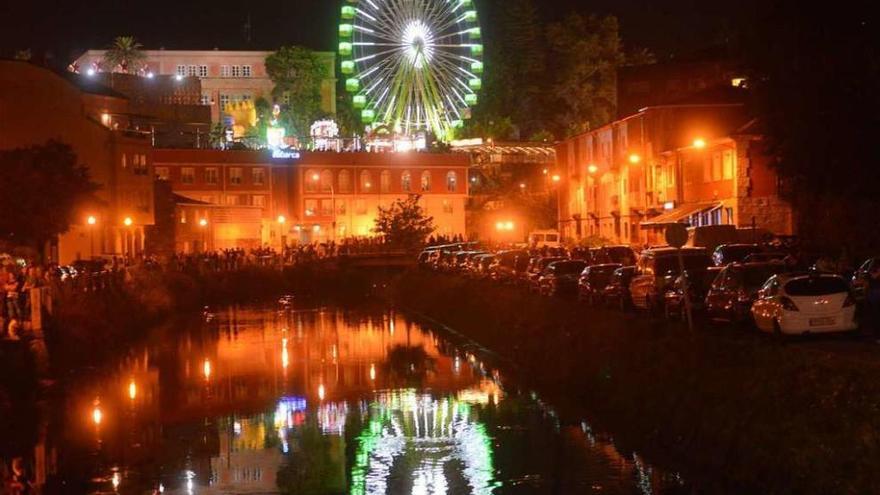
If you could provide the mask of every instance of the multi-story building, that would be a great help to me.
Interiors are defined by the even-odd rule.
[[[154,224],[153,187],[150,135],[113,122],[109,116],[109,109],[121,114],[127,113],[128,99],[119,93],[100,86],[79,86],[74,80],[33,64],[14,61],[0,61],[0,149],[13,149],[45,144],[49,140],[59,141],[70,146],[81,164],[87,167],[91,179],[101,186],[96,193],[97,201],[76,211],[69,231],[61,236],[49,256],[65,264],[76,259],[102,255],[138,255],[144,250],[144,227]]]
[[[465,234],[465,207],[468,191],[467,173],[470,160],[467,155],[418,153],[303,153],[285,159],[272,158],[270,153],[254,151],[180,150],[160,149],[154,151],[155,174],[160,180],[169,181],[174,195],[184,198],[176,200],[176,251],[199,250],[201,245],[213,249],[233,247],[279,246],[284,243],[323,241],[351,237],[371,236],[378,209],[413,194],[421,194],[421,203],[433,220],[439,234]]]
[[[557,148],[559,225],[566,238],[577,239],[592,237],[633,244],[653,243],[662,238],[662,226],[670,222],[686,222],[692,225],[730,224],[762,227],[784,235],[792,231],[790,208],[779,198],[776,177],[769,165],[769,160],[760,150],[760,138],[747,130],[752,127],[742,99],[742,89],[728,87],[708,90],[676,103],[649,106],[634,114],[560,143]]]
[[[274,85],[267,73],[265,63],[266,57],[274,53],[270,51],[183,50],[160,50],[144,50],[146,57],[144,73],[149,76],[173,76],[180,79],[191,77],[201,79],[201,90],[200,101],[202,105],[210,105],[212,122],[220,122],[225,104],[243,101],[252,101],[262,97],[272,102],[272,92]],[[336,99],[335,52],[318,52],[319,57],[326,63],[327,77],[322,83],[321,98],[322,110],[330,114],[336,114]],[[72,68],[80,73],[96,74],[102,70],[110,71],[114,68],[103,67],[105,50],[88,50],[72,64]]]

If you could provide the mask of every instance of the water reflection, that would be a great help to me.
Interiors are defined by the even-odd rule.
[[[332,310],[276,310],[231,308],[208,318],[159,330],[150,344],[131,350],[115,367],[62,383],[59,395],[48,402],[47,433],[34,451],[47,492],[206,493],[460,494],[517,493],[670,493],[682,488],[680,480],[652,469],[637,456],[620,454],[610,439],[594,433],[587,424],[561,424],[552,409],[531,394],[522,394],[474,352],[463,352],[438,335],[391,311],[370,314]]]

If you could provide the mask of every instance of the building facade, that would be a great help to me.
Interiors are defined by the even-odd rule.
[[[70,146],[81,164],[87,167],[92,180],[100,185],[95,204],[84,206],[73,215],[77,219],[66,234],[62,235],[49,254],[52,259],[65,264],[77,259],[106,255],[140,255],[144,248],[144,228],[154,223],[153,182],[151,172],[151,142],[149,134],[114,125],[109,118],[108,109],[127,114],[128,99],[121,94],[102,88],[84,89],[69,79],[42,67],[19,61],[0,61],[0,135],[0,149],[13,149],[45,144],[49,140],[59,141]]]
[[[777,234],[791,234],[792,214],[789,206],[779,198],[777,177],[770,166],[770,158],[762,154],[760,136],[750,132],[753,126],[742,102],[737,101],[738,90],[726,91],[727,97],[686,101],[673,104],[650,106],[630,116],[560,143],[557,147],[559,226],[565,238],[579,240],[588,238],[635,245],[662,243],[664,225],[673,222],[684,222],[693,226],[727,224],[765,228]]]
[[[191,150],[157,149],[154,153],[155,175],[158,180],[170,182],[173,194],[186,199],[176,201],[174,220],[177,224],[175,250],[185,252],[202,249],[246,248],[374,236],[372,230],[379,206],[390,206],[394,201],[417,193],[428,215],[433,217],[438,234],[465,234],[465,204],[467,199],[469,156],[459,154],[399,153],[299,153],[289,158],[273,158],[269,152],[252,151]]]
[[[265,59],[274,52],[268,51],[184,50],[160,50],[145,50],[146,60],[145,74],[156,76],[172,76],[176,78],[198,78],[201,82],[200,104],[211,107],[212,122],[220,122],[226,104],[265,98],[271,102],[274,85],[266,70]],[[328,77],[322,82],[321,97],[321,109],[330,114],[336,114],[336,99],[335,52],[318,52],[319,57],[326,63]],[[113,68],[103,67],[105,50],[88,50],[71,65],[72,69],[83,74],[96,74],[102,71],[112,71]]]

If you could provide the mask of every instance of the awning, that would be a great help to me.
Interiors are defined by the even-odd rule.
[[[640,223],[640,227],[645,229],[663,227],[670,224],[680,223],[693,215],[715,210],[722,207],[723,203],[719,202],[709,202],[707,203],[695,203],[685,204],[654,217]]]

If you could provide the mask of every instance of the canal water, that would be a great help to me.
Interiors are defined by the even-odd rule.
[[[281,303],[275,308],[230,308],[211,312],[161,328],[145,343],[131,348],[107,368],[80,371],[58,380],[27,418],[5,418],[0,421],[20,421],[25,440],[17,439],[25,468],[49,493],[316,494],[528,494],[537,493],[670,494],[690,491],[677,475],[656,470],[637,454],[619,451],[610,437],[594,431],[585,420],[563,420],[533,392],[522,389],[470,346],[452,344],[445,335],[396,312],[297,307]]]

